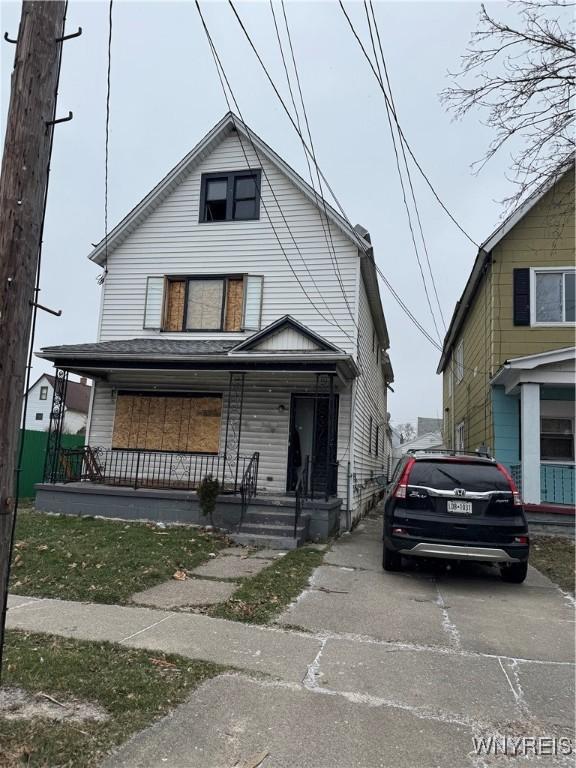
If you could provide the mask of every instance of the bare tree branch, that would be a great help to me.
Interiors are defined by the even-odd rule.
[[[442,92],[441,100],[458,120],[475,108],[485,113],[484,123],[494,130],[494,137],[483,156],[472,165],[478,174],[495,154],[506,148],[510,151],[512,179],[516,186],[515,193],[503,201],[507,208],[516,205],[533,192],[544,180],[569,161],[574,152],[573,116],[576,52],[573,17],[569,10],[575,3],[560,0],[515,0],[508,5],[519,10],[518,24],[513,26],[497,20],[481,5],[478,25],[461,60],[461,70],[450,74],[455,84]]]

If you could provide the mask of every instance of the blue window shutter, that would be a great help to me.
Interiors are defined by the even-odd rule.
[[[513,321],[515,326],[530,326],[530,268],[518,268],[513,270]]]

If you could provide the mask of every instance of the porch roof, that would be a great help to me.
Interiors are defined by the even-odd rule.
[[[238,346],[238,340],[214,340],[188,339],[184,340],[161,338],[153,339],[134,339],[56,346],[43,348],[36,356],[53,362],[56,367],[98,379],[111,370],[161,370],[270,371],[334,372],[346,379],[355,378],[359,373],[352,356],[339,350],[309,350],[287,351],[278,350],[256,351],[234,351]]]
[[[504,386],[506,394],[513,393],[521,383],[535,383],[560,386],[574,386],[576,347],[557,349],[507,360],[494,376],[490,384]]]

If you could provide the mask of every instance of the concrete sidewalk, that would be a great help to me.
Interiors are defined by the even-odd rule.
[[[194,614],[162,611],[147,608],[83,603],[51,599],[39,599],[21,596],[10,596],[6,628],[35,632],[44,632],[83,640],[108,641],[131,647],[167,652],[269,675],[279,679],[300,682],[304,678],[309,664],[313,661],[321,647],[321,640],[303,633],[287,632],[274,628],[267,628]]]
[[[224,674],[205,682],[175,712],[138,734],[107,759],[102,768],[227,768],[258,765],[262,768],[509,768],[520,765],[548,768],[573,767],[573,755],[510,757],[474,754],[473,737],[488,736],[565,738],[574,736],[574,618],[572,602],[546,578],[532,568],[525,585],[504,584],[494,569],[463,569],[442,573],[407,567],[401,574],[383,573],[381,565],[381,523],[377,519],[364,521],[353,534],[337,540],[300,598],[280,616],[276,627],[259,627],[191,614],[148,609],[12,597],[8,618],[8,627],[88,639],[115,641],[127,646],[174,652],[235,667],[239,672]]]

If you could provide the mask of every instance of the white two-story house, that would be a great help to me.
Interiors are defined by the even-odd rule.
[[[201,522],[195,489],[208,474],[220,481],[217,523],[259,542],[258,535],[323,538],[350,524],[375,501],[389,467],[391,450],[387,428],[387,387],[392,380],[388,337],[369,234],[361,226],[352,227],[250,129],[229,112],[88,256],[104,272],[97,342],[45,348],[39,356],[53,362],[63,380],[69,371],[94,380],[84,455],[53,453],[48,482],[38,488],[37,507],[53,511]]]

